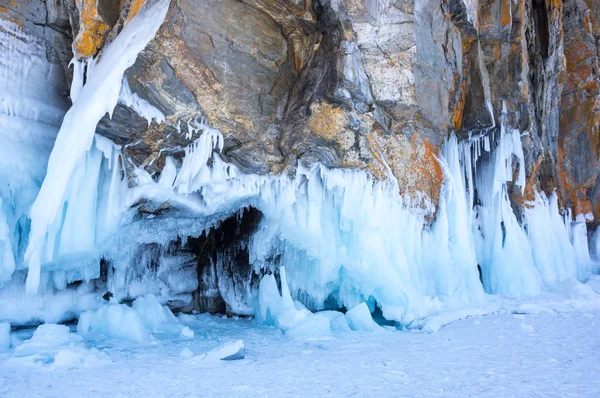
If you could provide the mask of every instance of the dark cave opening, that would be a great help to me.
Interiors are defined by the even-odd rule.
[[[241,315],[232,305],[233,302],[246,302],[249,306],[253,298],[247,296],[258,287],[259,275],[255,274],[250,263],[248,246],[251,236],[256,230],[262,218],[262,213],[254,207],[249,207],[222,221],[217,225],[196,238],[190,237],[185,245],[184,250],[193,253],[197,259],[198,288],[192,293],[192,301],[185,311],[192,311]]]

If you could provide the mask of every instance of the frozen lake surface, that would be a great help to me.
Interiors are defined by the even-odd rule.
[[[155,332],[150,343],[141,345],[98,336],[83,339],[74,333],[67,333],[73,341],[58,343],[57,337],[35,355],[16,358],[17,348],[0,355],[0,397],[55,397],[72,396],[95,397],[243,397],[321,396],[502,397],[600,397],[600,304],[595,296],[585,299],[521,306],[522,311],[513,310],[497,311],[489,315],[469,317],[449,324],[434,334],[411,331],[397,331],[389,328],[376,332],[339,332],[328,340],[293,340],[276,328],[261,326],[256,321],[205,315],[186,317],[184,323],[195,332],[192,338]],[[199,355],[224,343],[239,339],[244,340],[247,352],[245,359],[233,361],[203,360]],[[30,338],[33,330],[13,331],[13,343]],[[53,344],[69,348],[58,355]]]

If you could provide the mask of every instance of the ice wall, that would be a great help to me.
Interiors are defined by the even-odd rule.
[[[63,116],[68,106],[62,95],[64,75],[61,67],[48,62],[46,55],[46,44],[44,40],[29,33],[16,23],[0,18],[0,231],[0,289],[11,280],[13,273],[21,268],[22,252],[27,241],[26,231],[28,227],[27,215],[29,207],[35,198],[44,177],[48,157]]]
[[[534,295],[571,276],[585,280],[593,265],[579,221],[571,222],[570,214],[560,215],[555,195],[538,194],[536,201],[528,204],[521,221],[517,219],[508,199],[507,184],[513,180],[513,166],[523,164],[519,132],[502,128],[460,142],[451,135],[439,159],[445,178],[434,223],[426,223],[427,212],[400,195],[396,180],[375,181],[364,171],[298,165],[293,175],[265,176],[241,174],[235,166],[223,162],[218,154],[224,140],[219,131],[197,122],[198,140],[186,150],[182,163],[168,157],[162,175],[156,180],[139,168],[132,176],[133,186],[127,186],[120,151],[109,141],[98,136],[70,179],[65,196],[71,199],[55,231],[49,228],[46,236],[53,236],[56,258],[44,264],[44,270],[54,274],[55,289],[64,288],[65,283],[79,278],[87,280],[98,276],[100,256],[109,261],[114,271],[105,285],[112,291],[130,298],[152,292],[163,300],[180,299],[196,288],[195,270],[179,257],[166,255],[174,241],[197,237],[243,207],[252,206],[264,215],[256,233],[251,236],[248,248],[251,270],[260,275],[286,267],[291,295],[313,310],[354,307],[363,302],[381,310],[384,317],[404,325],[435,312],[482,303],[486,292],[507,295]],[[135,203],[158,207],[166,201],[179,210],[160,215],[136,215]],[[247,299],[222,294],[231,310],[246,313]],[[522,188],[524,177],[518,174],[515,183]]]
[[[94,135],[97,122],[121,100],[150,121],[162,122],[165,118],[158,110],[132,93],[122,76],[162,23],[169,1],[159,0],[139,13],[103,51],[100,60],[76,61],[71,95],[75,102],[66,114],[49,160],[47,175],[34,202],[46,162],[16,163],[24,166],[16,176],[3,170],[0,210],[0,283],[5,282],[0,301],[13,300],[22,284],[23,268],[28,265],[27,291],[43,298],[30,319],[63,319],[95,306],[77,296],[98,289],[110,289],[117,297],[130,299],[152,292],[162,300],[185,299],[199,285],[193,259],[173,255],[174,241],[183,247],[187,238],[199,236],[245,207],[251,206],[262,213],[261,223],[248,244],[250,271],[263,276],[285,267],[291,296],[311,309],[354,308],[366,302],[372,312],[378,308],[386,319],[405,325],[430,314],[485,302],[485,292],[506,295],[535,295],[572,276],[584,281],[596,266],[588,251],[585,221],[558,210],[556,195],[537,194],[535,202],[528,203],[520,220],[512,209],[508,194],[509,183],[525,189],[525,171],[520,131],[505,128],[505,111],[495,128],[474,133],[460,143],[454,135],[449,137],[438,160],[445,176],[434,222],[429,221],[430,212],[402,195],[396,179],[376,180],[365,171],[298,165],[292,173],[277,175],[243,175],[234,165],[224,162],[218,153],[223,147],[223,135],[202,120],[188,121],[188,134],[200,137],[186,149],[182,161],[167,156],[161,175],[156,179],[140,168],[128,173],[120,149],[107,139]],[[228,287],[217,284],[232,311],[248,314],[250,298],[225,293]],[[70,297],[70,305],[55,307],[63,311],[49,317],[42,307],[58,296]],[[37,125],[30,130],[51,140],[58,129]],[[27,107],[12,106],[10,127],[19,126],[19,116]],[[23,153],[46,159],[49,154],[28,143]],[[32,201],[29,243],[22,263],[28,228],[26,213]],[[88,282],[77,295],[67,284],[80,280]],[[100,259],[113,270],[101,276]],[[172,210],[162,213],[157,210],[166,202]],[[60,115],[48,110],[44,120]],[[25,124],[39,116],[28,115]],[[4,317],[11,320],[15,313],[5,313]],[[20,321],[30,318],[22,311]]]

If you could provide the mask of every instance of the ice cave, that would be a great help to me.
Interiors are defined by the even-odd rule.
[[[600,396],[600,382],[594,374],[599,365],[600,287],[600,0],[587,0],[0,0],[0,396],[61,396],[89,391],[90,396]]]

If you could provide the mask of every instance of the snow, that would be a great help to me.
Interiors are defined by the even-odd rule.
[[[600,366],[598,329],[600,325],[600,304],[596,301],[594,308],[520,315],[508,311],[456,321],[433,334],[384,330],[380,333],[342,332],[327,340],[293,340],[270,326],[260,326],[253,320],[201,315],[185,315],[196,334],[194,339],[177,339],[157,340],[156,344],[132,347],[130,343],[95,336],[85,337],[85,345],[98,346],[99,352],[88,351],[84,356],[93,367],[79,365],[75,370],[40,361],[35,367],[14,361],[13,354],[0,356],[0,394],[4,397],[41,396],[72,396],[83,392],[90,397],[113,396],[143,397],[162,396],[212,396],[216,397],[271,396],[387,396],[442,397],[493,396],[596,397],[600,395],[600,382],[594,370]],[[202,354],[229,342],[243,339],[246,357],[240,361],[200,360]],[[16,332],[25,342],[32,335],[30,330]],[[530,305],[547,305],[548,299],[529,301]]]

